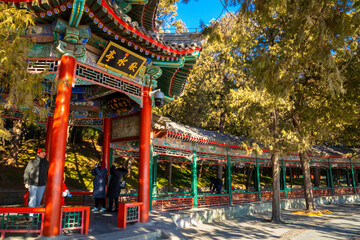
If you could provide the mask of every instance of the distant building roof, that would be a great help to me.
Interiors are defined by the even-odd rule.
[[[160,131],[166,131],[166,136],[169,137],[179,138],[184,141],[197,142],[201,142],[205,144],[213,144],[225,146],[230,147],[241,147],[243,142],[247,141],[250,142],[254,142],[248,138],[221,133],[204,129],[193,127],[178,123],[172,121],[168,118],[153,114],[153,129]],[[334,146],[316,145],[311,149],[311,155],[316,156],[316,155],[323,156],[332,156],[345,157],[351,154],[359,153],[359,148],[354,148]]]

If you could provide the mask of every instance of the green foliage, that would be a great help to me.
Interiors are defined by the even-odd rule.
[[[157,16],[156,18],[161,24],[160,32],[164,32],[168,29],[171,28],[175,29],[176,32],[188,32],[184,22],[180,19],[177,19],[177,7],[176,3],[180,0],[171,1],[165,0],[160,0],[158,6],[157,12]]]
[[[82,128],[81,130],[81,134],[82,140],[94,140],[94,141],[98,139],[99,137],[99,130],[97,130],[93,128],[88,127],[86,128]]]
[[[230,15],[226,15],[221,23],[221,27],[216,29],[220,41],[212,41],[208,40],[204,42],[202,51],[196,65],[190,75],[186,87],[185,94],[171,103],[164,106],[160,109],[154,110],[159,114],[168,116],[175,121],[185,124],[215,131],[226,132],[234,134],[241,134],[246,135],[246,126],[241,122],[234,118],[234,113],[230,111],[230,104],[232,100],[230,93],[232,89],[238,88],[238,84],[234,80],[241,77],[241,73],[237,71],[236,66],[238,59],[237,53],[232,48],[231,42],[233,37],[230,26],[234,24],[234,20]]]
[[[30,119],[34,118],[33,110],[36,104],[40,112],[40,116],[46,116],[46,109],[42,107],[45,105],[47,98],[43,92],[41,82],[44,78],[43,74],[31,74],[27,72],[28,63],[26,59],[28,53],[32,45],[32,40],[22,36],[28,28],[34,25],[33,15],[29,11],[12,8],[2,3],[0,6],[0,85],[7,99],[5,104],[0,105],[0,111],[4,108],[14,108],[26,111]],[[3,126],[2,120],[0,123],[0,138],[8,138],[10,135]]]

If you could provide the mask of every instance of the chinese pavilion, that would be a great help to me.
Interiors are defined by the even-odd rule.
[[[60,231],[61,207],[61,185],[63,178],[66,138],[68,125],[102,127],[104,132],[103,160],[105,167],[109,170],[110,143],[131,139],[139,139],[139,178],[138,201],[144,203],[140,210],[140,222],[148,222],[149,207],[151,134],[151,113],[153,90],[164,92],[164,101],[168,102],[183,93],[186,79],[200,54],[201,46],[197,34],[189,33],[179,34],[159,33],[159,25],[156,19],[158,0],[18,0],[2,0],[15,8],[30,10],[36,16],[36,26],[26,31],[26,37],[34,38],[36,42],[28,57],[28,71],[35,73],[47,71],[44,88],[57,79],[58,83],[55,105],[46,122],[47,133],[46,144],[50,162],[45,211],[44,236],[58,236]],[[7,111],[4,115],[22,115],[16,111]],[[111,127],[113,118],[118,116],[116,126]],[[135,123],[139,124],[136,130],[132,129]],[[122,119],[123,114],[128,114],[128,118]]]

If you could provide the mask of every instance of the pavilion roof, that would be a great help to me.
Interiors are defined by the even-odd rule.
[[[172,121],[168,118],[153,114],[153,128],[157,130],[167,131],[167,136],[170,137],[177,138],[181,139],[185,141],[196,142],[200,142],[212,144],[216,144],[232,146],[237,146],[239,147],[243,144],[241,143],[247,140],[247,138],[217,132],[190,126],[178,123]]]
[[[249,142],[254,142],[248,138],[221,133],[204,129],[189,126],[171,121],[169,118],[164,117],[153,114],[153,129],[167,132],[166,136],[183,140],[189,142],[196,142],[204,144],[211,144],[223,146],[228,147],[242,147],[242,143],[246,141]],[[313,157],[324,157],[328,156],[335,157],[346,157],[352,154],[358,153],[360,152],[358,148],[354,148],[335,146],[315,145],[312,149],[310,155]],[[289,153],[292,154],[298,155],[298,153]]]
[[[57,19],[62,19],[67,23],[78,21],[79,25],[88,25],[92,33],[91,42],[96,50],[102,53],[108,41],[112,41],[138,54],[152,59],[154,66],[160,67],[162,71],[162,75],[157,80],[158,86],[170,100],[175,96],[181,96],[184,90],[186,80],[198,57],[201,50],[200,33],[159,33],[157,23],[155,18],[158,4],[158,0],[128,0],[122,1],[118,4],[127,4],[126,7],[119,8],[114,1],[100,0],[87,0],[84,6],[82,15],[73,19],[75,8],[78,7],[78,2],[70,0],[35,0],[31,2],[13,3],[17,8],[27,8],[35,14],[37,23],[50,25]]]
[[[155,16],[157,8],[158,0],[140,1],[134,1],[131,5],[133,6],[130,11],[126,13],[115,4],[105,0],[87,0],[85,4],[84,12],[81,19],[80,24],[89,25],[93,33],[105,39],[119,43],[124,43],[143,54],[155,59],[167,61],[177,61],[180,57],[192,55],[201,50],[201,45],[199,41],[187,41],[181,40],[179,41],[174,38],[161,37],[153,32],[157,32]],[[14,3],[17,8],[27,8],[35,14],[38,23],[46,24],[50,24],[59,17],[68,22],[74,7],[73,1],[45,0],[35,0],[31,2]],[[145,4],[136,4],[136,2],[148,2]],[[122,1],[130,3],[131,1]]]

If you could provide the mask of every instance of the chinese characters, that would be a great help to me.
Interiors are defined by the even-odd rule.
[[[112,50],[112,52],[111,50],[109,54],[105,56],[107,58],[106,62],[109,62],[112,58],[113,60],[115,53],[116,55],[116,51],[114,50]]]
[[[97,64],[104,67],[112,70],[121,74],[124,74],[130,77],[135,77],[142,68],[143,64],[145,63],[147,59],[123,47],[112,42],[110,42],[106,49],[98,60]]]
[[[128,59],[125,58],[127,58],[129,54],[127,52],[124,57],[124,58],[118,60],[117,64],[121,67],[121,66],[125,66],[125,63],[128,62]]]

